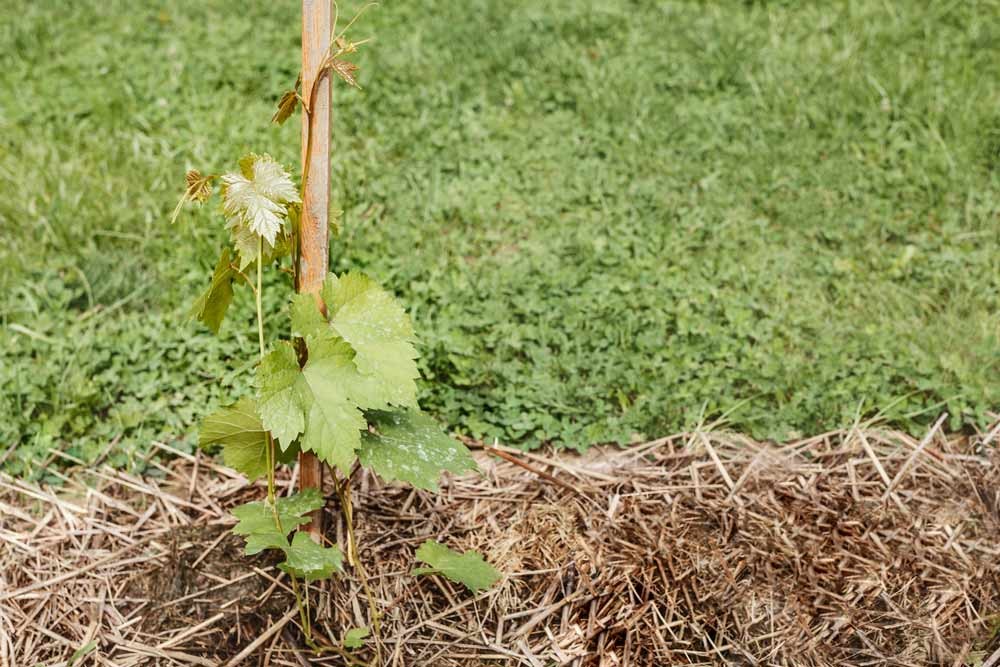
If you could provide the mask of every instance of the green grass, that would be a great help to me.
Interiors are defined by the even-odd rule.
[[[410,304],[422,341],[423,405],[459,431],[529,445],[550,440],[572,447],[663,434],[724,413],[735,428],[776,439],[850,424],[859,411],[916,431],[946,409],[953,428],[982,425],[1000,404],[1000,86],[994,70],[1000,56],[1000,6],[996,1],[927,2],[533,2],[444,1],[386,4],[366,14],[353,35],[377,37],[359,58],[364,93],[337,88],[333,195],[346,229],[332,244],[333,267],[366,269]],[[214,210],[192,210],[174,229],[165,224],[189,167],[222,172],[251,149],[297,165],[299,127],[268,125],[275,100],[298,73],[298,4],[180,0],[152,3],[38,0],[7,5],[0,20],[0,455],[14,472],[31,473],[52,447],[85,459],[111,448],[116,464],[142,457],[154,437],[189,445],[198,416],[242,391],[255,356],[251,309],[246,293],[218,339],[182,318],[206,279],[224,235]],[[281,289],[267,294],[272,334],[283,331]]]

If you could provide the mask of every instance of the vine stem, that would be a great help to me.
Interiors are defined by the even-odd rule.
[[[348,537],[348,561],[356,569],[366,596],[375,642],[376,659],[374,664],[381,664],[381,644],[380,640],[381,620],[372,590],[368,582],[368,577],[365,569],[359,557],[356,537],[353,520],[353,507],[351,498],[350,475],[346,475],[342,485],[336,477],[336,470],[333,469],[334,483],[340,506],[346,525]]]
[[[275,443],[271,433],[266,432],[267,490],[268,503],[271,508],[275,524],[279,532],[285,534],[276,505],[276,487],[275,476],[276,458]],[[258,245],[255,299],[258,330],[260,360],[263,361],[265,354],[264,329],[264,317],[262,303],[263,247],[264,240],[261,235]],[[296,601],[302,626],[306,638],[311,640],[311,626],[308,611],[308,599],[304,605],[296,576],[289,571],[289,576]]]
[[[263,245],[264,241],[263,236],[260,236],[258,246],[256,280],[256,288],[255,292],[258,330],[260,360],[263,361],[265,354],[264,329],[264,320],[262,306],[262,283]]]
[[[256,281],[256,288],[255,292],[260,357],[261,363],[265,356],[264,327],[264,318],[262,306],[262,292],[263,236],[260,236],[258,246]],[[266,452],[268,474],[267,478],[268,488],[268,501],[273,511],[276,525],[280,531],[282,527],[275,503],[275,473],[276,459],[274,441],[271,433],[267,431],[266,438],[267,443]]]
[[[254,284],[250,279],[236,264],[230,263],[230,269],[239,275],[255,293],[258,291]]]

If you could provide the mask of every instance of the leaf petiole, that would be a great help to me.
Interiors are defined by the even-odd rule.
[[[256,277],[257,278],[255,291],[257,320],[258,330],[260,359],[263,360],[265,353],[264,330],[264,320],[262,306],[262,281],[263,249],[264,239],[261,235],[258,240],[257,272]]]
[[[234,263],[230,263],[229,266],[232,271],[240,276],[247,284],[253,291],[256,295],[257,289],[253,281]]]

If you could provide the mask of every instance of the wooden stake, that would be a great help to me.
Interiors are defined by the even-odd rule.
[[[302,0],[302,92],[306,107],[313,107],[311,116],[303,110],[302,141],[303,170],[308,169],[308,176],[304,191],[299,242],[298,292],[315,293],[322,309],[319,292],[328,270],[328,222],[330,182],[331,81],[326,76],[317,87],[315,103],[309,97],[321,63],[329,50],[332,27],[331,4],[328,0]],[[299,456],[299,489],[322,488],[323,464],[313,453],[302,452]],[[320,543],[322,532],[322,510],[313,514],[309,530],[313,540]],[[311,139],[312,145],[307,157],[307,145]],[[308,158],[310,163],[307,168],[305,162]]]

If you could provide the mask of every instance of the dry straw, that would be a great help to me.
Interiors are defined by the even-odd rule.
[[[485,475],[449,480],[440,496],[382,484],[358,470],[355,494],[362,557],[371,565],[371,584],[383,610],[383,653],[389,665],[625,665],[722,664],[769,665],[961,665],[977,659],[987,664],[1000,662],[996,633],[1000,611],[1000,479],[995,432],[973,437],[943,437],[937,424],[922,441],[889,430],[869,429],[830,433],[779,447],[721,431],[685,433],[622,450],[598,448],[583,456],[526,453],[503,448],[480,452]],[[286,577],[263,558],[249,574],[226,509],[261,493],[205,457],[177,456],[154,476],[136,477],[106,468],[72,471],[59,489],[0,477],[0,665],[274,665],[345,664],[338,654],[316,659],[302,645]],[[478,548],[507,575],[501,585],[476,597],[438,577],[407,578],[415,548],[428,537],[446,540],[453,548]],[[346,628],[367,624],[360,584],[348,576],[312,592],[317,633],[338,642]],[[345,530],[331,512],[330,536],[343,543]]]

